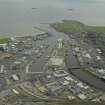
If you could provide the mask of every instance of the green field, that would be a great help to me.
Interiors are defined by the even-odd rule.
[[[9,38],[6,38],[0,37],[0,44],[8,43],[9,42]]]
[[[96,32],[105,32],[105,27],[103,26],[89,26],[82,23],[78,21],[70,20],[64,20],[64,21],[60,23],[61,22],[57,22],[50,25],[56,29],[56,30],[67,33],[72,32],[86,32],[87,30],[87,32],[91,31]]]

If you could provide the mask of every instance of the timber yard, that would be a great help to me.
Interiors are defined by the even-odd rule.
[[[71,33],[69,37],[63,33],[61,32],[57,32],[55,29],[51,28],[50,29],[44,32],[43,30],[40,34],[33,33],[32,35],[20,37],[10,37],[2,42],[1,44],[0,42],[0,105],[51,105],[49,104],[56,105],[60,104],[81,105],[105,105],[105,73],[104,60],[103,55],[101,49],[95,46],[92,46],[86,43],[82,40],[83,39],[71,37],[76,35],[72,35],[78,33]],[[84,40],[84,35],[84,34],[87,35],[87,33],[79,33],[77,34],[82,34]]]

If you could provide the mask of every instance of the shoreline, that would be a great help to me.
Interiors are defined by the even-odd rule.
[[[61,31],[63,27],[63,26],[59,26],[62,25],[64,25],[65,28],[66,25],[72,25],[70,26],[74,25],[74,28],[76,25],[77,30],[75,29],[73,29],[73,33],[74,33],[78,32],[78,27],[79,28],[83,28],[82,29],[82,31],[86,31],[85,32],[88,30],[92,31],[93,29],[93,31],[96,30],[98,32],[102,32],[100,31],[105,32],[105,26],[101,25],[103,26],[99,25],[101,26],[95,25],[88,25],[83,22],[76,20],[64,20],[56,22],[46,23],[48,24],[52,27],[58,31],[59,31],[63,32],[68,33],[64,31],[68,31],[69,30],[65,30]],[[35,28],[33,31],[33,27],[31,33],[30,31],[28,32],[15,32],[11,33],[13,32],[9,33],[0,33],[0,37],[14,37],[14,36],[18,37],[19,35],[19,37],[24,36],[29,36],[33,34],[33,33],[36,34],[40,34],[38,33],[42,30],[39,30],[35,32]],[[68,24],[71,22],[72,22],[72,24]],[[81,29],[79,31],[80,33],[81,31]],[[83,25],[83,27],[80,26]],[[42,24],[41,22],[40,24]],[[46,24],[45,22],[44,24]]]

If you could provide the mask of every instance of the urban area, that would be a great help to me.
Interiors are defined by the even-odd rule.
[[[105,60],[103,56],[103,52],[99,47],[93,46],[92,46],[91,42],[86,43],[86,41],[91,41],[89,40],[85,41],[87,33],[75,33],[75,35],[71,34],[70,35],[69,39],[64,38],[59,36],[60,37],[55,37],[50,33],[44,32],[39,33],[41,34],[35,35],[33,34],[29,36],[19,37],[12,37],[8,38],[6,42],[0,43],[0,105],[46,105],[45,102],[49,103],[50,102],[54,105],[57,103],[69,102],[73,103],[74,101],[75,103],[82,102],[89,102],[94,104],[95,105],[102,105],[105,101]],[[83,36],[79,37],[74,37],[78,34],[80,34]]]

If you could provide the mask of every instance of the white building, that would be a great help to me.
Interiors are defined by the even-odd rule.
[[[79,95],[78,93],[78,97],[82,100],[85,100],[87,98],[84,94],[80,93]]]
[[[63,39],[59,38],[57,41],[58,45],[57,43],[59,49],[61,49],[63,46]]]
[[[7,44],[5,42],[4,44],[0,44],[0,48],[3,48],[5,51],[7,47]]]
[[[13,74],[12,77],[14,81],[18,81],[19,79],[19,77],[15,74]]]
[[[63,60],[64,59],[55,57],[50,59],[50,64],[53,66],[62,66],[63,64]]]

